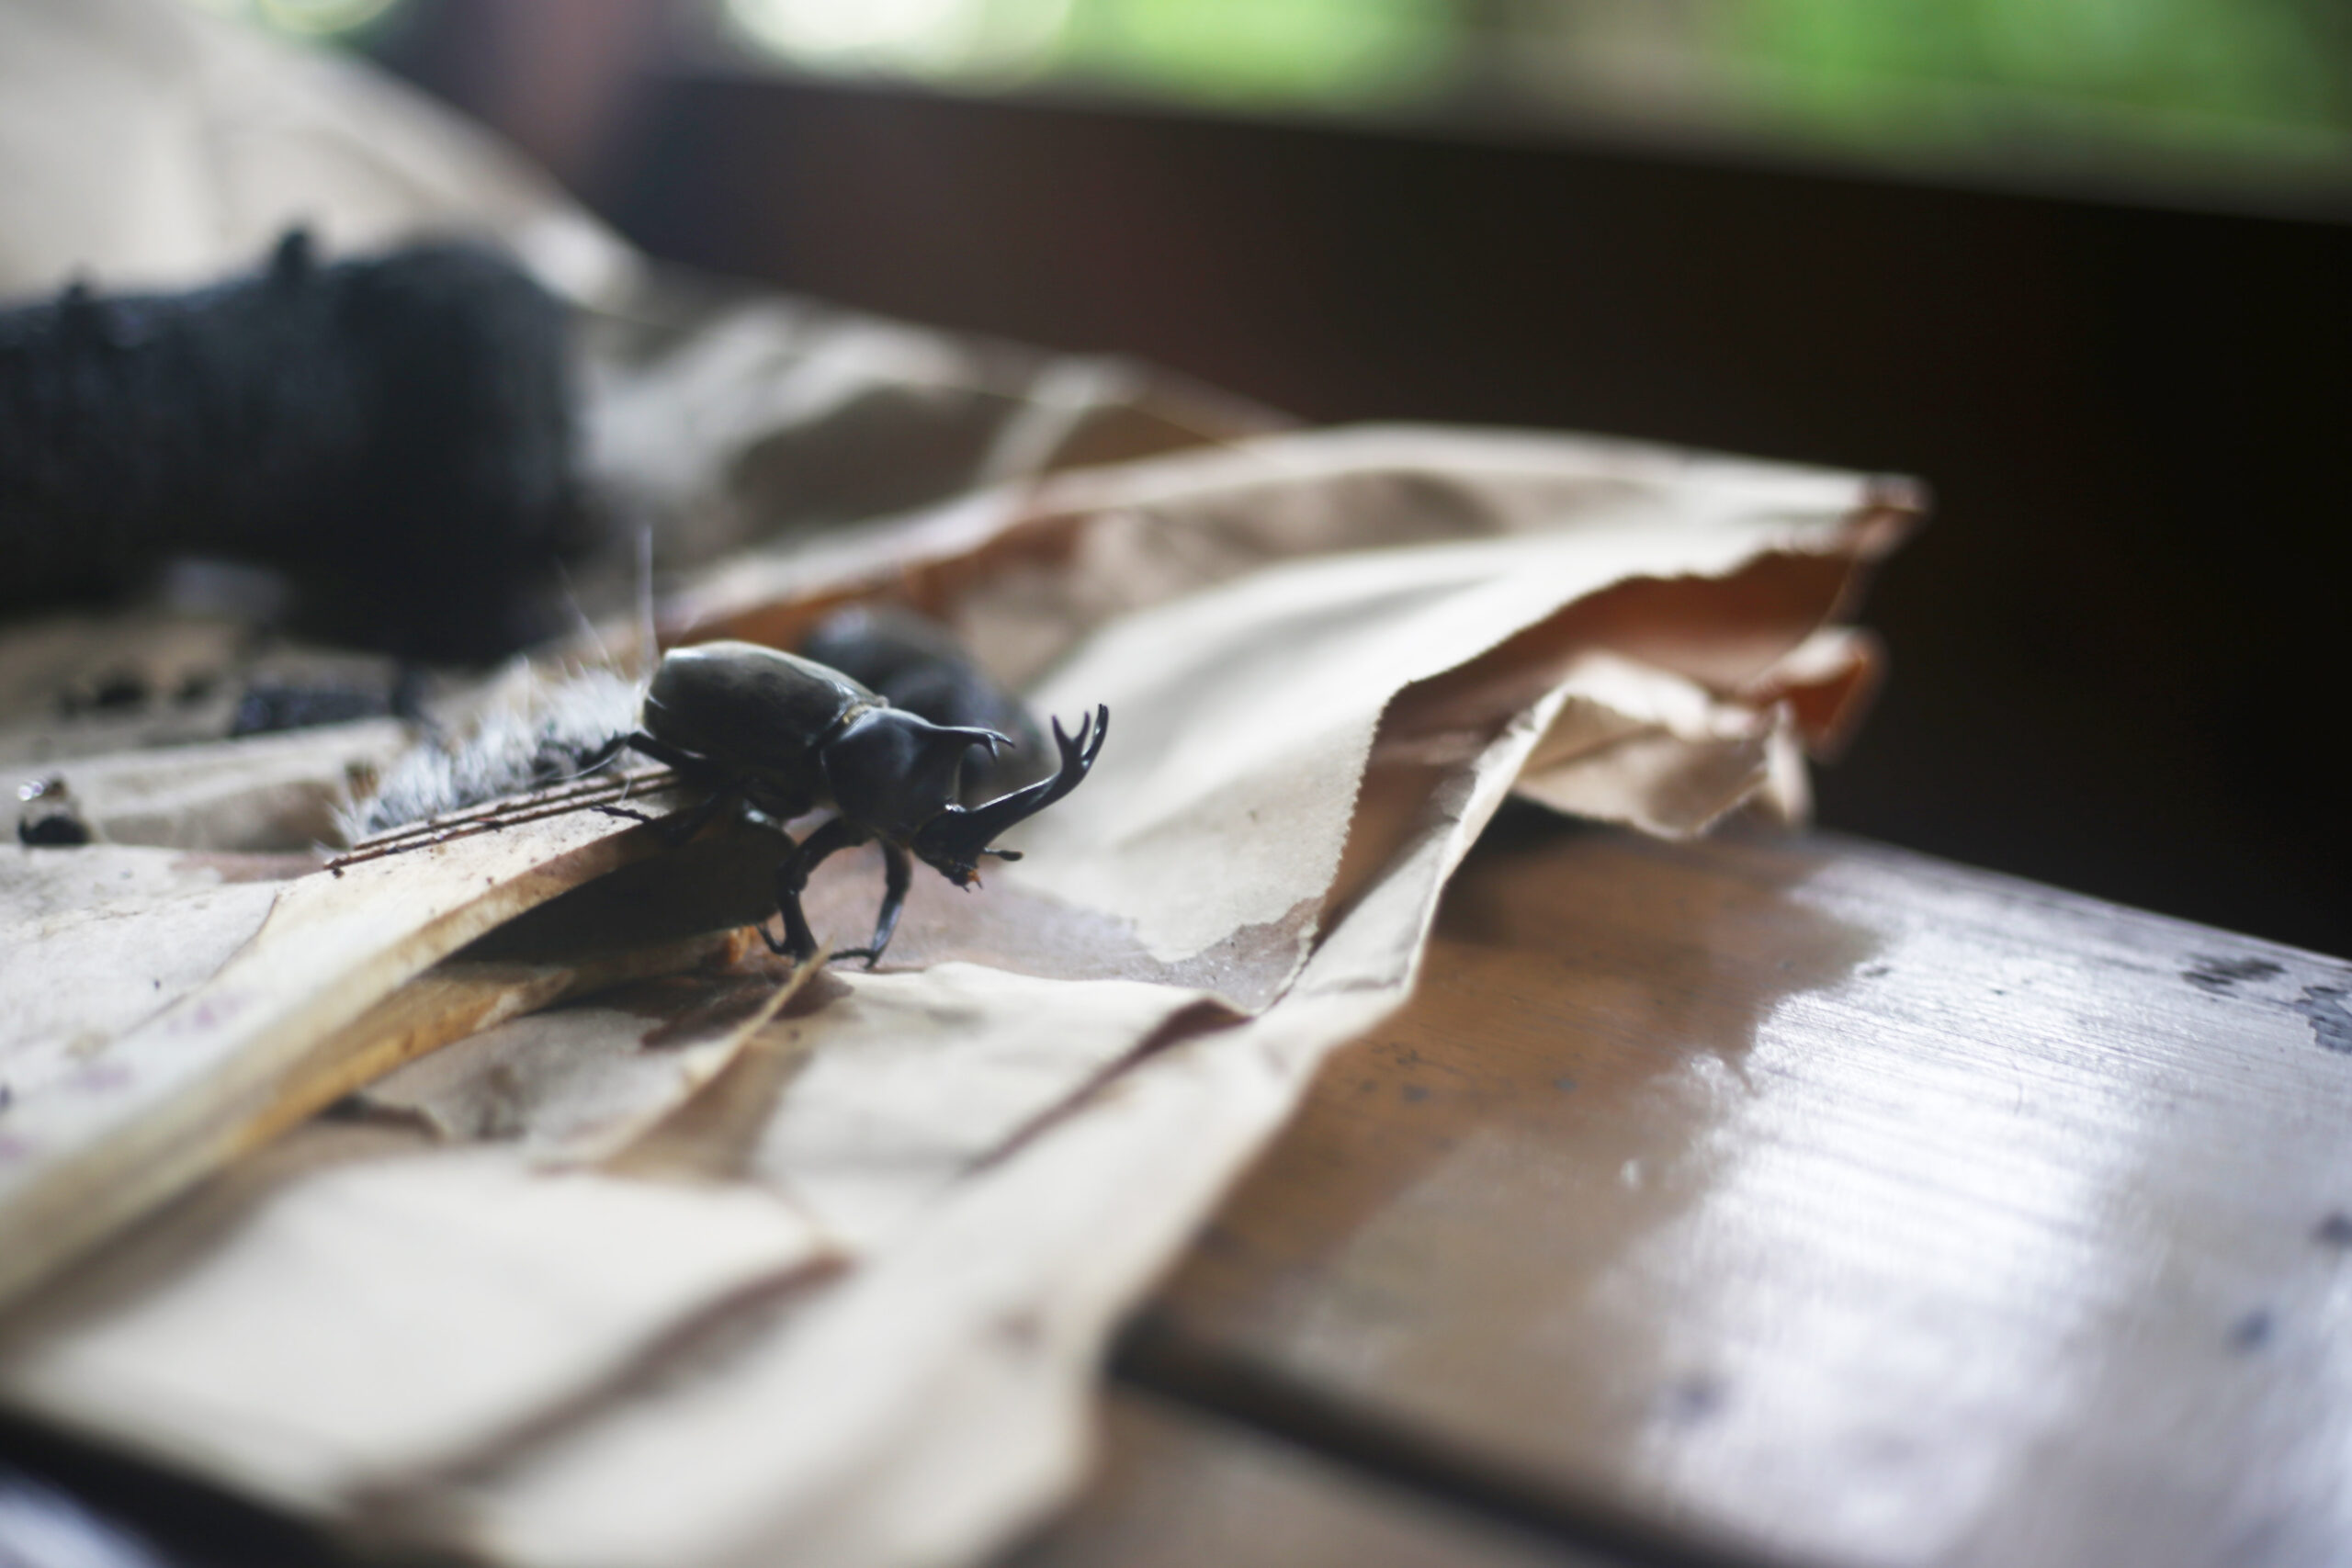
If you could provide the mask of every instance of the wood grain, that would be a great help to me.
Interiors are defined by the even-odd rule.
[[[1099,1476],[1081,1503],[1000,1562],[1004,1568],[1603,1568],[1603,1559],[1571,1551],[1478,1516],[1388,1487],[1305,1449],[1130,1391],[1114,1391],[1105,1402]]]
[[[1455,882],[1418,998],[1395,1024],[1333,1059],[1300,1120],[1230,1202],[1126,1344],[1125,1376],[1279,1427],[1303,1409],[1302,1427],[1576,1533],[1707,1558],[1871,1564],[2294,1563],[2352,1559],[2352,974],[2340,963],[1860,843],[1824,838],[1667,846],[1605,832],[1558,832],[1484,847]]]

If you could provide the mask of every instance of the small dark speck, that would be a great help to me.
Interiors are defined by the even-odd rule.
[[[1238,1257],[1247,1253],[1246,1246],[1238,1235],[1224,1226],[1214,1225],[1202,1234],[1196,1245],[1200,1250],[1213,1256],[1227,1257]]]
[[[2324,1048],[2336,1053],[2352,1054],[2352,1009],[2346,1005],[2346,991],[2342,987],[2307,987],[2300,998],[2290,1006],[2310,1022],[2318,1043]]]
[[[1682,1379],[1664,1391],[1659,1403],[1659,1414],[1667,1419],[1681,1424],[1690,1424],[1704,1420],[1722,1409],[1727,1399],[1727,1390],[1719,1380],[1702,1374]]]
[[[2275,1336],[2276,1325],[2272,1313],[2266,1309],[2258,1309],[2245,1314],[2231,1327],[2228,1338],[2232,1348],[2243,1353],[2249,1353],[2266,1347]]]
[[[159,977],[152,981],[152,989],[160,990],[161,987],[161,981]]]
[[[1045,1326],[1038,1314],[1033,1311],[1019,1311],[1008,1314],[992,1325],[996,1338],[1001,1342],[1021,1349],[1033,1349],[1045,1340]]]
[[[1776,968],[1781,972],[1790,972],[1795,967],[1793,959],[1784,958],[1777,962]]]
[[[2352,1214],[2339,1210],[2331,1213],[2323,1219],[2313,1232],[2313,1239],[2321,1244],[2339,1247],[2352,1248]]]
[[[1860,977],[1873,979],[1883,977],[1892,973],[1892,965],[1884,964],[1874,964],[1864,966],[1857,972]]]
[[[390,702],[382,693],[331,686],[305,686],[257,682],[242,695],[230,726],[232,738],[340,724],[384,716],[390,712]]]
[[[148,683],[135,672],[121,671],[109,674],[100,682],[91,698],[92,705],[101,709],[119,709],[141,705],[149,696]]]
[[[1409,1103],[1419,1103],[1429,1099],[1430,1091],[1427,1088],[1420,1086],[1405,1086],[1401,1091],[1403,1099]]]
[[[2237,984],[2271,979],[2284,973],[2283,967],[2275,962],[2259,958],[2229,958],[2198,954],[2190,967],[2182,971],[2180,977],[2188,982],[2215,994],[2229,994]]]
[[[17,829],[19,842],[28,847],[77,847],[90,843],[94,838],[90,829],[70,811],[59,810],[36,818],[20,818]]]
[[[13,1101],[13,1089],[5,1084],[0,1084],[0,1111],[5,1111]]]
[[[1563,1092],[1574,1092],[1577,1088],[1577,1081],[1571,1077],[1566,1075],[1555,1077],[1553,1081],[1555,1088]]]

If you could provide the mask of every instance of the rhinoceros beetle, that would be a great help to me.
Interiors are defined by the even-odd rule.
[[[871,969],[891,941],[910,884],[911,857],[922,860],[960,888],[974,886],[979,858],[1019,859],[1019,852],[990,848],[991,840],[1073,791],[1091,768],[1107,729],[1107,707],[1098,706],[1072,736],[1052,723],[1060,761],[1055,774],[969,808],[958,804],[959,776],[967,750],[1012,744],[994,729],[938,725],[897,706],[842,672],[808,658],[749,643],[724,641],[674,649],[662,658],[643,703],[641,729],[616,741],[675,769],[684,781],[709,791],[705,801],[660,823],[667,837],[681,844],[728,807],[743,802],[778,825],[830,805],[837,813],[792,846],[776,869],[776,897],[786,932],[782,942],[760,927],[771,951],[803,962],[818,950],[799,901],[812,870],[833,852],[879,840],[887,861],[885,892],[869,945],[835,953],[836,958],[863,957]],[[645,821],[639,812],[605,808]]]

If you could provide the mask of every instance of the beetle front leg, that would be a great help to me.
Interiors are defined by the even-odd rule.
[[[661,740],[648,733],[640,730],[616,736],[577,759],[575,777],[597,771],[614,761],[622,751],[632,750],[673,768],[684,771],[708,770],[709,760]]]
[[[621,738],[620,747],[634,750],[673,768],[684,772],[712,765],[710,759],[662,740],[648,733],[640,730]]]
[[[596,807],[601,814],[642,823],[658,823],[666,844],[674,849],[690,840],[731,800],[741,786],[740,780],[718,786],[706,800],[684,811],[659,818],[618,804]],[[697,774],[707,778],[714,770],[707,758],[673,746],[640,730],[616,739],[592,754],[596,759],[585,772],[604,765],[624,750],[634,750],[673,769],[690,780]]]
[[[869,971],[875,967],[894,935],[911,881],[911,858],[906,849],[886,840],[883,846],[886,864],[886,886],[869,947],[845,950],[832,954],[834,961],[863,957]]]
[[[837,817],[820,825],[786,854],[776,869],[777,901],[786,930],[782,942],[769,935],[763,923],[759,929],[771,952],[790,957],[797,964],[815,955],[818,944],[799,901],[814,869],[835,851],[866,842],[871,835]]]
[[[740,782],[730,782],[713,788],[706,799],[686,809],[660,817],[616,805],[601,805],[596,809],[602,814],[651,825],[669,848],[675,850],[693,839],[707,824],[735,801],[741,789]]]

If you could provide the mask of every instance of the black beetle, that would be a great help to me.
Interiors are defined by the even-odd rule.
[[[726,807],[741,800],[779,825],[826,805],[838,813],[792,846],[776,869],[777,902],[786,931],[782,942],[760,928],[772,951],[805,961],[818,947],[798,900],[814,868],[833,852],[880,840],[886,858],[886,889],[869,946],[834,953],[876,963],[891,939],[910,886],[912,854],[960,887],[971,887],[982,855],[1013,861],[1019,852],[989,848],[990,840],[1073,791],[1091,770],[1107,731],[1107,706],[1086,717],[1074,736],[1052,724],[1060,761],[1055,774],[968,809],[957,803],[960,770],[968,749],[1012,744],[992,729],[941,726],[898,707],[834,668],[758,644],[725,641],[676,649],[662,656],[643,704],[642,729],[616,742],[669,765],[687,783],[710,791],[706,801],[662,822],[666,835],[681,844]],[[640,813],[605,808],[644,820]]]

